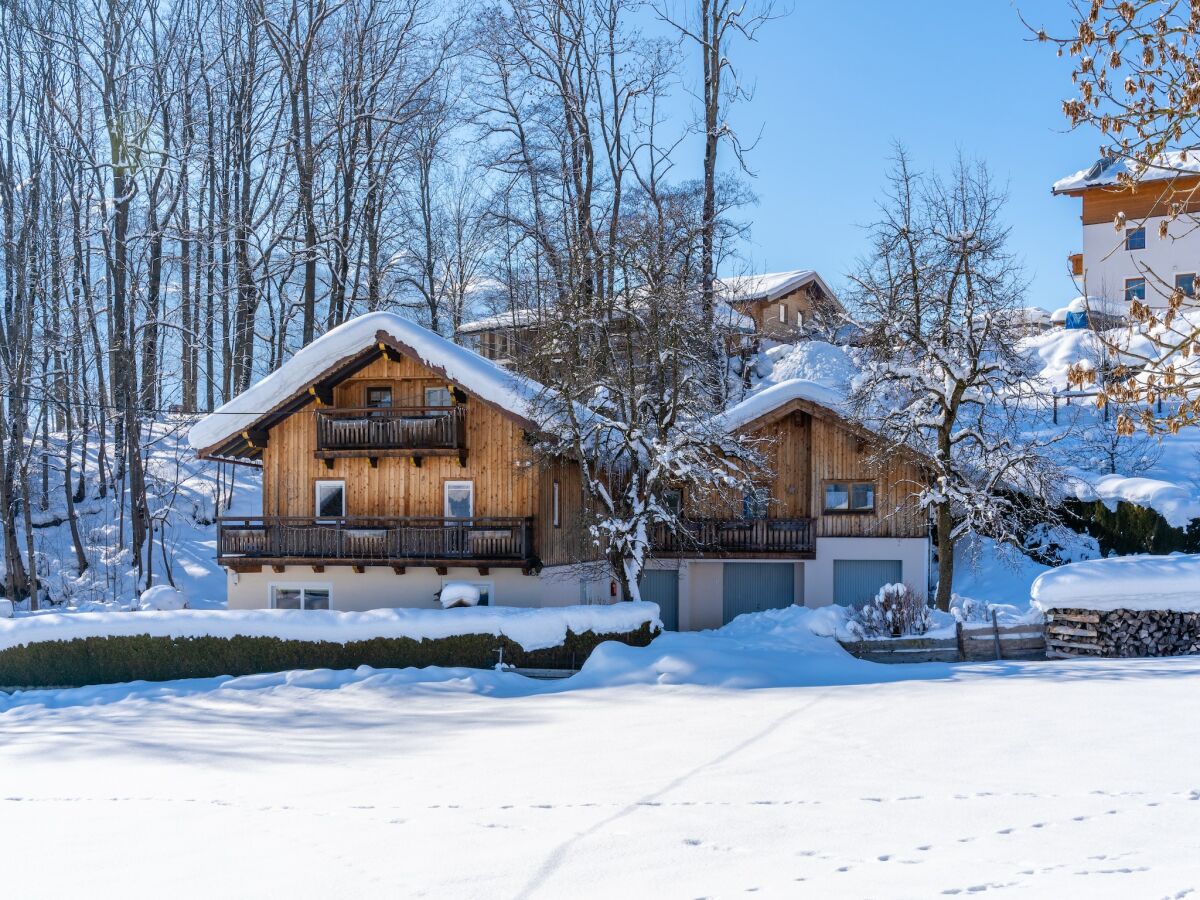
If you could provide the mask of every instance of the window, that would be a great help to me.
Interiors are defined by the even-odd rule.
[[[478,589],[480,596],[478,606],[489,606],[491,594],[494,593],[494,586],[492,582],[488,581],[464,581],[460,579],[447,578],[442,580],[442,590],[450,583],[469,584]]]
[[[316,481],[315,486],[315,515],[319,518],[340,518],[346,516],[345,495],[345,481]]]
[[[471,518],[473,514],[473,481],[445,481],[444,486],[444,516],[458,518]]]
[[[1180,273],[1175,275],[1174,281],[1176,290],[1180,292],[1186,297],[1190,298],[1195,296],[1195,273]]]
[[[763,487],[755,487],[745,493],[743,499],[743,519],[763,519],[767,517],[769,501],[769,491]]]
[[[426,407],[449,407],[453,405],[453,400],[449,388],[445,387],[429,387],[424,389],[424,398]]]
[[[1137,277],[1139,278],[1128,278],[1125,282],[1125,298],[1126,302],[1131,302],[1136,299],[1141,302],[1145,302],[1146,291],[1145,278]]]
[[[561,528],[561,500],[560,483],[557,479],[552,482],[552,523],[554,528]]]
[[[801,309],[797,309],[796,314],[796,326],[801,329],[804,325],[804,315]]]
[[[825,485],[824,509],[826,513],[869,512],[874,511],[874,482],[830,482]]]
[[[780,304],[778,308],[778,318],[780,322],[786,324],[787,320],[787,308],[786,304]]]
[[[1125,236],[1125,249],[1131,251],[1145,249],[1146,241],[1145,228],[1143,227],[1132,229],[1127,229]]]
[[[390,408],[393,403],[391,386],[372,386],[365,389],[365,406],[371,408]]]
[[[673,514],[678,517],[681,513],[682,507],[682,494],[680,490],[676,489],[670,489],[663,492],[663,505]]]
[[[312,610],[318,609],[325,610],[330,609],[331,589],[329,585],[299,585],[271,584],[270,589],[271,608],[277,609]]]

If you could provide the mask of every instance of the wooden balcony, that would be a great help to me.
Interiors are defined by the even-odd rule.
[[[218,519],[217,562],[236,570],[260,569],[264,563],[279,568],[286,565],[390,566],[402,573],[405,566],[431,566],[443,570],[450,566],[521,568],[529,573],[541,567],[534,551],[533,518],[515,517],[350,517],[334,519],[320,519],[297,517],[222,517]]]
[[[448,455],[458,456],[465,465],[466,445],[466,408],[461,406],[437,407],[412,407],[319,409],[316,413],[316,457],[328,460],[344,457],[410,456],[417,460],[424,456]]]
[[[657,526],[652,533],[652,550],[658,555],[696,556],[700,557],[721,556],[756,555],[769,557],[810,558],[815,557],[815,521],[809,518],[785,519],[685,519],[677,532],[670,531],[666,526]]]

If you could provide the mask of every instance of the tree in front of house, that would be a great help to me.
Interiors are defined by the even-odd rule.
[[[1006,247],[1008,231],[1000,219],[1004,198],[991,183],[986,167],[960,161],[947,178],[917,174],[902,148],[897,155],[889,191],[871,231],[871,250],[853,275],[851,297],[866,337],[863,371],[852,388],[851,406],[857,419],[884,438],[879,454],[915,454],[928,471],[928,484],[913,487],[923,508],[930,510],[938,557],[937,607],[950,608],[955,541],[971,532],[1018,545],[1031,525],[1052,520],[1059,479],[1044,455],[1045,445],[1021,433],[1020,417],[1035,402],[1026,365],[1015,349],[1020,336],[1021,274]]]

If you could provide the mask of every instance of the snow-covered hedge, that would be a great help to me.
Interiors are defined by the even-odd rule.
[[[1090,560],[1070,564],[1044,572],[1034,582],[1031,589],[1032,604],[1044,611],[1052,609],[1082,609],[1098,611],[1129,610],[1135,611],[1152,610],[1184,612],[1200,612],[1200,555],[1173,554],[1166,556],[1129,556]]]
[[[533,609],[478,607],[447,610],[376,610],[362,613],[269,610],[59,614],[28,617],[0,622],[0,686],[72,686],[134,680],[164,680],[316,668],[344,669],[367,665],[377,668],[440,666],[488,667],[495,664],[502,648],[504,662],[519,666],[578,668],[597,645],[609,639],[644,646],[660,631],[657,604],[621,603],[612,605]]]

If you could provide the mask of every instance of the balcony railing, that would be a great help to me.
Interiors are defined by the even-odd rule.
[[[316,450],[320,453],[351,453],[368,455],[373,451],[435,451],[455,453],[466,449],[466,409],[460,406],[441,407],[422,406],[414,407],[321,409],[316,412],[317,434]]]
[[[301,561],[308,563],[398,565],[424,563],[430,565],[459,561],[536,565],[533,540],[533,519],[520,517],[350,517],[330,519],[295,517],[221,517],[218,521],[218,558],[224,563],[232,560]]]
[[[711,519],[683,519],[680,531],[672,531],[663,525],[656,526],[652,535],[652,546],[656,552],[674,554],[700,553],[717,555],[757,553],[787,553],[810,554],[815,553],[815,537],[814,520],[809,518],[787,519]]]

